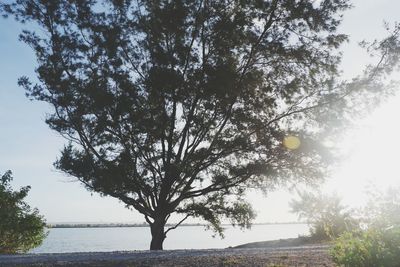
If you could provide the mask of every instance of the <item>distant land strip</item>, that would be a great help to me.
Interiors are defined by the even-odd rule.
[[[124,227],[148,227],[148,223],[52,223],[54,224],[51,223],[47,224],[48,229],[49,228],[103,228]],[[270,225],[293,224],[305,224],[305,222],[268,222],[264,223],[255,223],[251,225]],[[181,224],[180,226],[207,226],[206,224],[196,223],[189,223],[185,224]],[[166,224],[166,227],[172,227],[176,225],[177,224],[170,223],[172,224]],[[230,224],[223,224],[223,226],[230,226]]]

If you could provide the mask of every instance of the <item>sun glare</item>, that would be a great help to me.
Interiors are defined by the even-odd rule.
[[[325,186],[325,191],[335,191],[342,195],[346,204],[353,206],[360,206],[366,202],[368,190],[384,190],[390,187],[400,186],[400,175],[399,171],[400,165],[400,124],[398,120],[398,114],[400,114],[400,95],[394,97],[380,107],[370,116],[362,121],[358,127],[350,132],[345,140],[341,143],[345,156],[339,168]]]
[[[283,144],[287,149],[294,150],[299,148],[301,144],[301,142],[299,138],[295,136],[289,135],[291,136],[286,136],[283,141]]]

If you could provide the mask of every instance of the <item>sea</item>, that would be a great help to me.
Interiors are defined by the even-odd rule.
[[[40,246],[28,252],[32,253],[56,253],[79,252],[94,252],[148,250],[151,238],[149,227],[105,227],[103,228],[53,228],[49,229],[48,235],[41,246]],[[225,226],[224,237],[214,236],[212,231],[208,230],[203,226],[182,226],[169,232],[164,243],[164,249],[201,249],[224,248],[240,245],[245,243],[298,237],[309,233],[309,227],[305,224],[257,224],[248,229],[242,230],[237,227],[229,226]]]

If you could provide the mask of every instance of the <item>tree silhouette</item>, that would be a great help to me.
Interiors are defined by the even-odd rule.
[[[143,214],[152,229],[151,249],[161,249],[167,233],[189,217],[199,217],[210,223],[214,230],[222,233],[221,220],[227,218],[242,227],[248,226],[255,215],[243,196],[248,188],[271,189],[277,185],[316,181],[324,172],[330,152],[320,144],[346,122],[346,112],[358,102],[349,101],[352,92],[357,91],[355,100],[361,99],[360,86],[344,86],[336,81],[340,56],[337,50],[347,36],[337,33],[342,12],[350,6],[347,0],[300,1],[296,0],[219,0],[165,0],[143,1],[116,0],[112,1],[19,0],[1,6],[4,16],[12,15],[18,20],[36,25],[20,34],[20,39],[32,47],[36,54],[39,83],[34,84],[25,76],[18,83],[25,88],[29,97],[50,103],[55,111],[45,120],[49,126],[70,141],[55,164],[57,168],[81,181],[88,190],[114,197]],[[182,215],[182,220],[174,227],[165,229],[165,224],[173,213]],[[294,142],[290,147],[283,145],[283,140]]]

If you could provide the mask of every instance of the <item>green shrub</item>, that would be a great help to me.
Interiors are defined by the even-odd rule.
[[[45,228],[45,222],[43,218],[39,213],[37,209],[32,209],[23,200],[28,194],[30,187],[28,186],[22,188],[18,191],[13,191],[10,185],[12,179],[11,172],[7,171],[4,175],[0,175],[0,254],[5,253],[7,254],[25,252],[41,244],[46,235]]]
[[[340,266],[351,267],[400,267],[400,227],[385,230],[371,229],[354,233],[350,232],[346,232],[337,239],[334,246],[331,251],[334,262]]]

